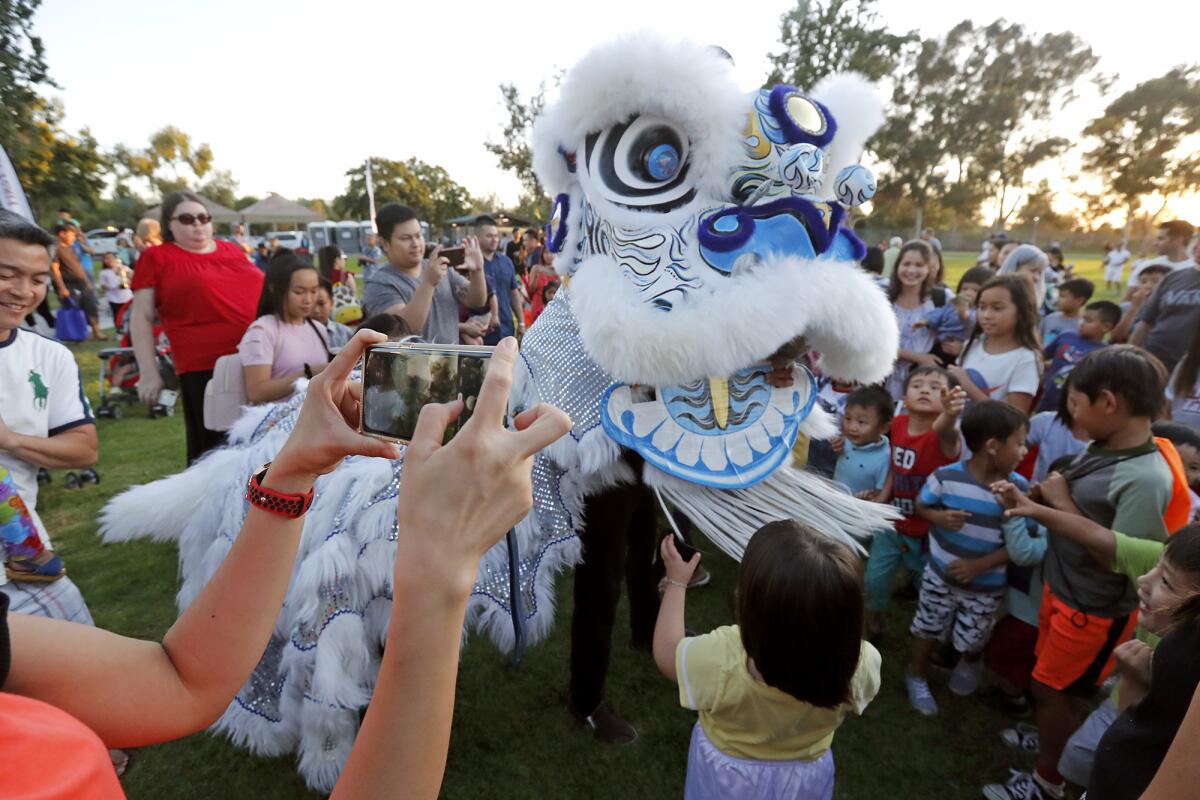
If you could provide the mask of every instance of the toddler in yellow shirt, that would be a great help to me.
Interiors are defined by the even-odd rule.
[[[830,748],[834,733],[849,710],[861,714],[879,690],[881,657],[876,649],[862,638],[864,606],[861,573],[856,556],[844,545],[805,525],[790,520],[768,523],[754,534],[745,551],[737,580],[736,623],[702,636],[684,638],[685,593],[700,554],[685,563],[669,535],[660,546],[666,570],[665,587],[654,636],[654,656],[661,673],[678,684],[681,706],[700,712],[690,745],[685,794],[687,800],[734,797],[832,799],[835,771]]]

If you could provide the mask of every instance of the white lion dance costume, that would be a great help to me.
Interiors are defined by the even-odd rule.
[[[815,379],[799,365],[790,388],[768,384],[771,357],[813,349],[826,376],[876,382],[890,371],[898,343],[893,313],[880,290],[856,265],[864,246],[842,225],[849,207],[872,196],[875,179],[856,162],[866,140],[882,121],[882,107],[872,88],[855,76],[832,77],[806,94],[786,85],[747,94],[736,87],[729,58],[718,49],[641,34],[594,49],[568,74],[559,100],[535,125],[535,167],[556,200],[548,234],[558,270],[571,279],[524,338],[511,404],[513,412],[546,401],[568,412],[573,431],[535,459],[533,512],[516,528],[517,553],[501,542],[482,562],[466,623],[507,651],[517,644],[513,615],[529,643],[545,635],[553,623],[553,577],[581,557],[577,534],[585,497],[620,482],[640,480],[655,488],[722,549],[737,558],[750,534],[766,521],[792,516],[853,543],[892,518],[888,509],[856,500],[826,481],[791,468],[789,454],[798,434],[826,438],[835,427],[815,403]],[[256,752],[273,755],[298,750],[300,771],[314,788],[330,790],[347,756],[373,686],[391,604],[390,583],[397,535],[395,499],[404,461],[352,458],[317,483],[288,597],[263,661],[215,727]],[[183,580],[177,603],[185,608],[223,560],[245,517],[244,482],[252,469],[275,455],[294,423],[303,397],[247,411],[224,447],[186,471],[117,496],[104,511],[102,534],[110,542],[145,536],[178,541]],[[624,447],[642,456],[643,472],[636,476],[621,455]],[[510,554],[518,593],[510,594]]]

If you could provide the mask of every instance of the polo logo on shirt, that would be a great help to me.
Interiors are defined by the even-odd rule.
[[[45,409],[48,403],[48,388],[37,371],[30,369],[28,379],[34,390],[34,407],[40,410]]]

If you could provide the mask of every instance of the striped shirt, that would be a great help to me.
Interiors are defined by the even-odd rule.
[[[930,565],[939,576],[950,585],[968,592],[992,594],[1004,593],[1007,584],[1005,564],[983,572],[967,585],[960,584],[947,574],[946,569],[952,562],[963,559],[975,559],[991,554],[1005,545],[1004,532],[1006,526],[1025,526],[1025,519],[1017,517],[1004,519],[1003,509],[990,490],[971,475],[964,462],[937,469],[927,480],[918,496],[918,503],[924,506],[967,511],[970,515],[960,530],[951,531],[930,523]],[[1014,473],[1008,478],[1024,492],[1029,486],[1023,477]]]

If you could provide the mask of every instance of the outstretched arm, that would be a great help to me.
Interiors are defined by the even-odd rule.
[[[660,550],[666,570],[665,585],[653,637],[653,654],[656,665],[664,676],[673,681],[677,681],[675,656],[678,645],[685,635],[685,603],[687,586],[699,564],[700,554],[696,552],[689,561],[684,562],[674,542],[673,535],[667,535],[662,542]]]
[[[1008,481],[1001,481],[990,487],[1005,509],[1005,515],[1030,517],[1040,523],[1055,535],[1060,535],[1085,546],[1096,561],[1106,568],[1111,568],[1116,554],[1116,538],[1113,532],[1081,515],[1059,510],[1033,501]],[[1052,473],[1041,485],[1043,494],[1056,497],[1064,490],[1066,482],[1058,473]]]
[[[210,582],[166,634],[162,644],[129,638],[96,628],[58,620],[14,614],[9,619],[13,665],[4,689],[53,704],[83,721],[111,747],[138,746],[177,738],[203,729],[223,712],[263,654],[283,601],[303,524],[252,507],[231,551]],[[345,421],[357,417],[358,392],[345,381],[365,344],[384,340],[381,334],[361,332],[335,360],[336,367],[313,382],[296,427],[263,480],[263,486],[285,493],[306,493],[318,474],[332,470],[347,454],[397,457],[396,446],[355,433]]]
[[[431,800],[439,794],[447,755],[464,616],[482,555],[528,512],[532,504],[531,476],[533,455],[568,432],[571,420],[561,411],[543,405],[529,410],[514,419],[516,432],[502,428],[517,355],[516,341],[507,337],[495,350],[474,414],[447,446],[440,445],[446,425],[461,413],[461,402],[423,407],[407,455],[398,501],[399,536],[395,561],[394,596],[387,640],[374,696],[332,798],[403,798]]]

